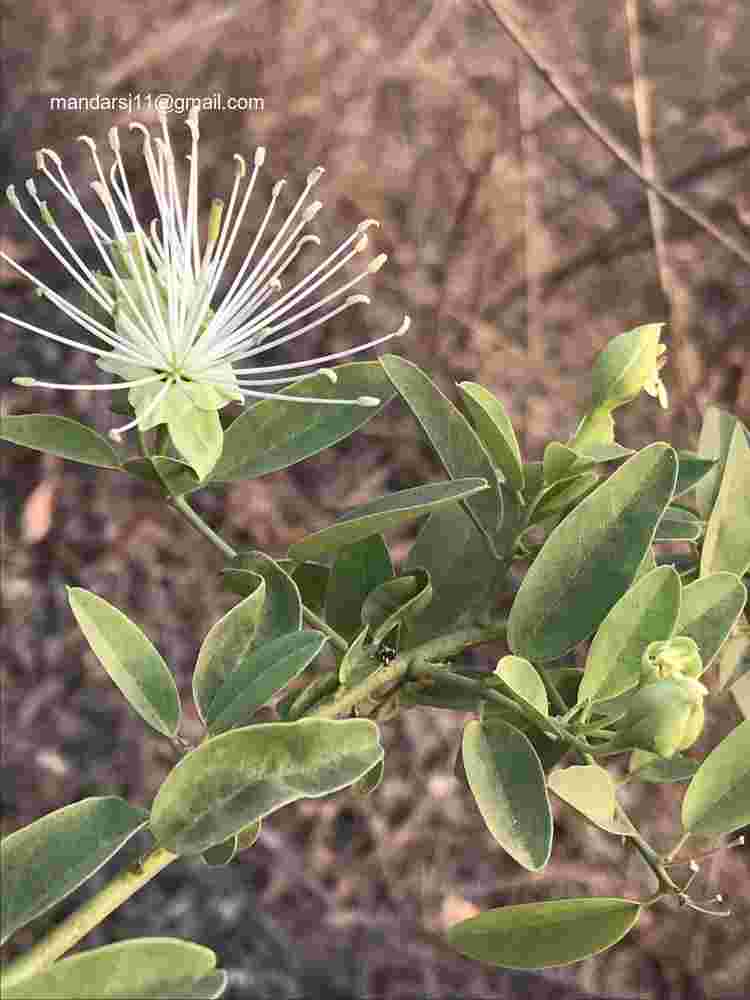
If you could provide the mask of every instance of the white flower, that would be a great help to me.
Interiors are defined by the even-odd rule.
[[[92,308],[84,309],[64,298],[1,251],[0,257],[35,284],[38,290],[101,343],[101,347],[80,343],[2,313],[0,317],[16,325],[99,357],[96,365],[124,381],[91,385],[57,384],[26,378],[13,379],[17,384],[70,389],[111,390],[126,388],[137,418],[110,432],[114,438],[137,425],[142,432],[166,422],[171,431],[187,419],[202,419],[222,443],[217,410],[231,401],[260,396],[302,402],[377,406],[380,401],[373,397],[321,399],[266,391],[265,387],[293,382],[308,369],[358,353],[406,332],[410,322],[407,316],[397,331],[357,347],[302,362],[256,367],[241,367],[242,362],[302,335],[356,304],[370,302],[366,295],[346,293],[385,263],[386,254],[377,255],[359,275],[326,292],[317,291],[368,245],[367,229],[379,223],[369,218],[303,278],[281,294],[281,277],[306,244],[321,244],[315,235],[299,235],[322,207],[318,200],[304,205],[324,170],[320,166],[309,173],[304,191],[265,250],[257,252],[285,181],[278,181],[262,221],[228,290],[219,301],[216,292],[235,244],[265,155],[264,147],[257,148],[249,177],[245,160],[237,154],[235,177],[228,203],[213,199],[205,242],[201,241],[198,220],[198,113],[194,108],[186,121],[192,136],[188,184],[183,198],[165,117],[160,115],[161,135],[154,138],[139,121],[129,125],[143,135],[143,151],[158,214],[146,230],[138,219],[122,156],[117,128],[109,130],[109,144],[115,160],[106,174],[93,139],[80,136],[90,149],[97,178],[91,183],[107,216],[103,225],[86,212],[55,151],[44,148],[37,153],[37,167],[81,218],[104,265],[101,273],[92,271],[60,229],[46,201],[42,200],[32,179],[25,186],[40,212],[36,222],[22,205],[12,186],[7,191],[12,205],[90,299]],[[335,383],[335,371],[321,369]]]

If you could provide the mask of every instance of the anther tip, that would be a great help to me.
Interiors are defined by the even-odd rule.
[[[122,436],[118,430],[114,429],[110,429],[108,432],[108,437],[114,442],[119,444],[122,440]]]
[[[381,401],[379,398],[371,396],[362,396],[357,398],[357,404],[368,407],[375,407],[380,405]]]
[[[321,368],[317,373],[327,377],[335,385],[338,381],[338,376],[334,370],[329,368]]]
[[[374,226],[375,227],[380,228],[380,222],[374,219],[366,219],[361,222],[357,227],[357,232],[361,233]]]
[[[274,184],[272,191],[272,196],[277,199],[282,189],[286,183],[286,179],[281,179]]]
[[[15,384],[22,387],[33,387],[36,383],[36,379],[32,377],[14,377],[11,381]]]
[[[262,166],[264,164],[266,157],[266,147],[261,146],[256,149],[254,157],[254,165],[258,167]]]
[[[375,273],[381,269],[388,259],[387,254],[383,253],[374,258],[371,262],[368,267],[368,271],[371,273]]]
[[[317,183],[324,173],[326,169],[321,166],[318,166],[308,173],[307,180],[307,185],[310,187]]]
[[[318,213],[322,207],[322,202],[318,201],[315,201],[306,208],[303,215],[305,222],[311,221]]]
[[[347,298],[345,304],[347,306],[352,306],[358,304],[362,304],[369,305],[371,301],[370,297],[366,295],[362,294],[355,294]]]

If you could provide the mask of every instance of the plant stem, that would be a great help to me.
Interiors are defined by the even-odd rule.
[[[429,664],[420,664],[413,667],[409,672],[411,677],[445,677],[450,679],[451,683],[475,694],[484,700],[510,708],[516,712],[522,714],[536,725],[540,727],[540,720],[536,713],[528,710],[521,704],[493,689],[485,687],[482,683],[452,672],[437,668]],[[591,749],[588,744],[578,739],[571,734],[552,717],[546,717],[545,726],[554,732],[557,737],[576,749],[583,753],[589,753]]]
[[[329,638],[332,644],[341,651],[345,653],[349,650],[349,645],[346,640],[321,618],[310,609],[304,605],[304,603],[302,607],[304,620],[315,628],[325,633]]]
[[[635,833],[629,834],[630,838],[648,866],[652,869],[658,881],[658,889],[656,894],[644,903],[650,906],[665,894],[677,894],[681,892],[680,887],[676,885],[669,875],[664,865],[665,860],[656,852],[640,834],[635,827],[624,808],[616,799],[616,810],[632,829]],[[586,764],[596,764],[594,757],[589,753],[584,753],[580,755]]]
[[[384,697],[406,678],[433,674],[438,676],[447,674],[445,669],[426,663],[433,660],[450,659],[469,647],[498,640],[506,635],[506,623],[504,619],[490,625],[463,628],[431,640],[399,654],[387,664],[376,670],[356,685],[346,688],[331,702],[311,711],[311,715],[323,718],[334,718],[344,712],[348,712],[355,704],[366,699],[376,699]],[[463,678],[458,675],[450,674],[467,683],[474,690],[476,682]]]
[[[235,559],[238,553],[203,521],[203,519],[194,511],[183,497],[177,497],[172,500],[174,507],[182,513],[199,532],[228,558]]]
[[[36,945],[9,966],[2,977],[2,986],[6,988],[44,968],[59,958],[75,945],[119,906],[146,884],[164,868],[178,858],[164,848],[156,847],[144,858],[121,873],[91,899],[72,914]]]
[[[552,678],[548,676],[547,672],[542,667],[539,672],[550,696],[556,705],[563,713],[567,712],[569,707],[564,700]]]
[[[194,511],[183,497],[176,497],[172,502],[175,508],[181,512],[200,533],[229,559],[235,559],[238,553],[203,521],[201,517]],[[304,620],[326,634],[334,646],[343,652],[347,651],[349,646],[346,640],[310,609],[303,604],[302,608]]]

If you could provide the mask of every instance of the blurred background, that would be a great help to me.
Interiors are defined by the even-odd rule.
[[[254,0],[232,6],[210,0],[26,0],[0,6],[3,52],[0,103],[0,176],[19,187],[32,172],[37,147],[56,149],[85,204],[94,210],[89,154],[75,136],[89,134],[106,150],[106,130],[118,123],[137,200],[151,216],[139,140],[125,131],[132,118],[156,125],[154,111],[51,110],[50,98],[160,94],[257,98],[254,111],[205,111],[201,117],[202,210],[232,187],[235,151],[250,159],[257,144],[268,146],[257,218],[275,180],[287,176],[286,206],[291,207],[312,167],[326,166],[316,194],[325,204],[313,227],[330,250],[366,216],[380,220],[370,245],[390,259],[371,284],[372,306],[346,314],[278,355],[283,361],[342,349],[397,328],[404,313],[412,315],[411,333],[390,348],[426,369],[452,398],[461,379],[482,382],[506,403],[527,459],[540,459],[544,443],[573,433],[592,359],[610,338],[644,322],[667,321],[669,412],[645,396],[621,414],[617,440],[635,449],[656,438],[693,448],[705,407],[715,402],[750,420],[750,65],[750,7],[741,0],[530,0],[501,4],[585,108],[646,170],[706,215],[736,244],[734,251],[671,206],[648,200],[644,184],[588,129],[479,0]],[[664,904],[645,913],[638,929],[610,952],[540,978],[506,973],[456,957],[440,942],[443,929],[483,908],[559,896],[644,894],[653,888],[639,857],[554,802],[557,833],[550,865],[537,877],[519,868],[495,845],[454,765],[465,715],[420,708],[385,726],[386,779],[368,800],[347,793],[285,808],[268,821],[258,844],[225,869],[176,863],[85,941],[90,947],[141,934],[183,935],[214,948],[232,975],[231,997],[275,997],[634,996],[675,1000],[743,994],[750,984],[748,851],[725,850],[706,863],[694,887],[699,898],[723,891],[734,914],[722,920]],[[65,585],[88,587],[124,611],[143,628],[173,668],[186,702],[196,653],[207,630],[236,600],[220,586],[221,557],[141,482],[3,445],[3,597],[8,626],[2,660],[4,822],[6,833],[80,797],[113,793],[146,806],[174,761],[169,748],[131,713],[90,652],[68,608]],[[443,475],[405,406],[395,400],[360,433],[302,465],[250,482],[195,494],[194,507],[237,548],[261,548],[275,556],[349,506]],[[3,323],[2,404],[8,413],[55,412],[107,429],[114,424],[106,394],[20,389],[9,384],[15,374],[77,383],[98,373],[90,357]],[[681,787],[646,785],[627,790],[624,803],[653,845],[666,850],[676,838]],[[69,336],[73,327],[4,262],[0,262],[0,310]],[[66,275],[5,203],[0,222],[4,250],[66,295]],[[704,745],[711,746],[738,721],[731,697],[714,699]],[[76,246],[93,261],[83,228],[53,196],[49,200]],[[52,913],[55,921],[103,884],[108,868]],[[53,920],[46,917],[14,938],[10,951],[24,947]],[[172,139],[186,152],[185,115],[173,114]],[[414,532],[391,540],[396,563],[407,553]]]

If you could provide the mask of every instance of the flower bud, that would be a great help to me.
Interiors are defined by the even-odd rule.
[[[683,676],[697,679],[703,671],[703,664],[697,644],[692,638],[685,636],[678,636],[668,640],[650,643],[643,654],[641,663],[643,683],[667,678]]]
[[[596,359],[592,371],[592,389],[591,410],[603,407],[610,411],[633,400],[643,391],[658,398],[662,407],[666,408],[668,404],[667,394],[659,373],[666,361],[662,356],[667,348],[659,342],[663,324],[657,323],[642,326],[614,338]]]
[[[708,691],[703,684],[693,678],[678,675],[648,683],[639,689],[631,699],[627,712],[617,725],[618,734],[615,745],[622,748],[636,748],[655,752],[663,757],[668,758],[692,745],[701,734],[704,723],[703,700]]]

